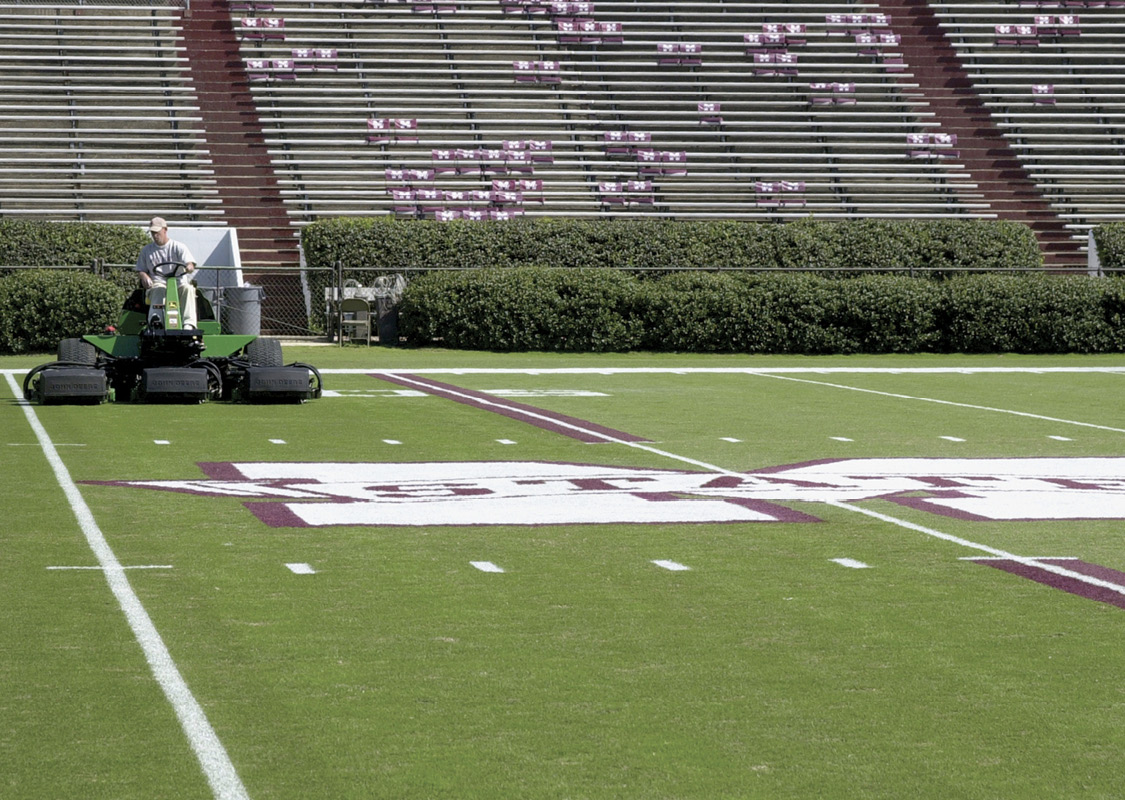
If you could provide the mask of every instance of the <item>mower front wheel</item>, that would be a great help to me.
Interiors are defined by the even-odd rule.
[[[248,361],[252,366],[275,367],[283,367],[283,356],[281,342],[275,339],[268,339],[260,338],[252,341],[245,347],[245,353]]]
[[[95,366],[97,360],[97,350],[91,343],[79,338],[68,338],[60,341],[58,348],[58,361],[81,365]]]

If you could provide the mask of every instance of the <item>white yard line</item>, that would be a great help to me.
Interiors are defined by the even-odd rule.
[[[1125,595],[1125,587],[1076,572],[1032,558],[1023,557],[992,547],[948,534],[858,506],[837,501],[828,501],[829,505],[869,516],[891,524],[965,547],[978,550],[999,558],[1007,559],[1033,566],[1039,569],[1113,591]],[[1003,409],[869,390],[838,384],[785,377],[769,373],[768,377],[883,395],[898,399],[919,400],[992,412],[1009,413],[1014,415],[1125,433],[1121,429]],[[719,474],[736,475],[740,473],[698,460],[686,457],[637,442],[630,442],[595,431],[583,431],[610,441],[643,450],[667,458],[694,465]],[[579,430],[584,430],[579,426],[552,420],[553,424],[560,424]],[[470,400],[487,405],[487,401],[466,395]],[[458,394],[446,388],[447,393]],[[537,415],[526,412],[529,417]]]
[[[52,571],[71,571],[94,570],[104,570],[101,565],[96,566],[86,565],[84,566],[47,566],[45,570]],[[127,570],[166,570],[173,569],[173,565],[125,565],[120,568]]]
[[[528,418],[538,419],[557,427],[565,428],[610,442],[646,451],[662,457],[675,460],[725,475],[741,476],[741,473],[723,468],[706,462],[679,455],[638,442],[628,441],[600,431],[589,429],[583,426],[544,415],[537,414],[529,410],[520,408],[520,414]],[[510,405],[498,400],[492,400],[475,395],[459,392],[451,388],[441,387],[445,394],[463,398],[472,404],[483,407],[495,407],[501,409],[512,409]],[[397,380],[410,382],[424,389],[433,388],[421,381],[412,381],[408,375],[396,375]],[[381,370],[377,372],[369,371],[365,374],[387,374],[388,371]]]
[[[1022,557],[1005,551],[863,508],[859,506],[837,501],[827,501],[828,505],[869,516],[891,524],[965,547],[978,550],[999,558],[1008,559],[1125,595],[1125,587],[1106,581],[1062,568],[1033,558]],[[529,417],[538,417],[555,424],[601,438],[606,441],[624,445],[649,452],[655,455],[693,465],[712,472],[725,475],[742,476],[739,472],[640,443],[628,441],[598,431],[586,429],[579,425],[537,415],[527,410],[520,412]],[[502,408],[505,404],[458,392],[447,387],[442,389],[447,394],[464,397],[474,403],[483,406],[495,405]],[[1017,415],[1100,428],[1107,430],[1118,430],[1113,428],[1050,418],[1019,412],[1008,412]],[[988,411],[1006,411],[1000,409],[934,400],[934,402]],[[800,381],[834,388],[855,389],[848,386],[817,381]],[[918,400],[928,399],[881,392],[873,392],[901,399]],[[410,381],[408,376],[398,375],[396,379]],[[384,374],[391,371],[381,371],[368,374]],[[422,387],[428,386],[420,381],[416,384]],[[860,389],[856,391],[874,391]],[[790,378],[784,380],[800,380]]]
[[[321,374],[334,375],[392,374],[441,375],[598,375],[658,374],[679,375],[706,374],[750,374],[773,375],[800,374],[933,374],[1034,374],[1077,373],[1125,375],[1125,366],[1111,367],[959,367],[953,366],[916,368],[874,367],[609,367],[523,368],[435,368],[325,369],[320,370]],[[19,375],[27,370],[14,370]]]
[[[875,390],[790,376],[794,375],[863,374],[1125,374],[1125,367],[948,367],[915,368],[873,367],[727,367],[701,368],[663,367],[476,368],[358,369],[324,369],[321,374],[356,375],[394,375],[400,380],[409,380],[409,375],[471,374],[490,375],[512,375],[719,374],[754,375],[882,396],[1004,414],[1125,434],[1125,429],[1013,410]],[[1123,587],[1033,559],[1019,556],[850,504],[832,501],[830,505],[867,515],[885,522],[993,555],[999,558],[1009,559],[1090,584],[1125,594]],[[545,421],[606,440],[720,474],[740,476],[739,472],[637,442],[633,442],[548,417],[541,417]],[[16,395],[21,395],[13,376],[23,374],[27,370],[0,370],[0,374],[5,374]],[[474,404],[505,406],[476,396],[462,395]],[[523,410],[524,416],[537,417],[534,413]],[[459,394],[447,389],[449,394]]]
[[[829,505],[868,516],[891,524],[965,547],[983,551],[994,557],[1013,561],[1125,595],[1125,587],[1063,568],[1034,558],[1022,557],[1005,551],[948,534],[858,506],[854,504],[837,501],[826,501]],[[1000,408],[874,390],[834,383],[792,377],[775,374],[763,374],[764,377],[860,392],[899,399],[927,402],[989,412],[993,412],[1114,432],[1125,433],[1124,429]],[[941,437],[956,441],[954,437]]]
[[[521,368],[473,368],[459,367],[437,368],[328,368],[319,370],[324,375],[414,374],[427,375],[588,375],[666,374],[670,375],[721,374],[787,375],[813,374],[827,375],[842,374],[892,374],[916,375],[965,374],[1108,374],[1125,375],[1125,366],[1028,367],[960,367],[956,366],[912,368],[908,367],[635,367],[601,367]],[[0,376],[24,376],[30,368],[0,370]]]
[[[1009,560],[1112,591],[1125,596],[1125,587],[1114,583],[1069,570],[1043,561],[1038,557],[1023,557],[1006,551],[949,534],[849,503],[831,500],[824,502],[834,507],[862,514],[897,526],[964,547],[984,552],[997,559]]]
[[[781,380],[833,388],[893,398],[931,403],[975,410],[999,413],[1045,421],[1090,428],[1112,432],[1125,433],[1125,429],[1078,421],[1001,408],[945,400],[869,389],[841,384],[787,376],[778,374],[756,373],[766,377]]]
[[[21,402],[23,411],[43,451],[87,541],[142,650],[154,676],[174,710],[216,798],[220,800],[241,800],[248,795],[225,749],[181,674],[154,624],[126,577],[126,568],[119,562],[46,431],[29,403]],[[13,394],[22,399],[22,390],[10,372],[6,377]]]

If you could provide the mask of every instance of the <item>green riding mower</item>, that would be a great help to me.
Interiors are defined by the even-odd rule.
[[[64,340],[59,344],[57,360],[32,369],[24,379],[23,389],[26,400],[42,404],[99,404],[107,401],[197,403],[213,400],[259,403],[299,403],[322,396],[321,374],[313,366],[296,362],[284,366],[280,342],[255,335],[223,333],[210,301],[200,293],[196,299],[198,327],[185,327],[182,319],[180,278],[187,272],[187,264],[167,261],[153,268],[156,275],[166,280],[166,286],[149,289],[147,303],[144,289],[139,289],[126,300],[117,326],[102,333]]]

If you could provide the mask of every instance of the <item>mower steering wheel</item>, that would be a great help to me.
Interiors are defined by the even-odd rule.
[[[153,274],[166,280],[170,278],[178,278],[185,274],[187,270],[187,264],[182,262],[174,261],[166,261],[153,266],[152,270]]]

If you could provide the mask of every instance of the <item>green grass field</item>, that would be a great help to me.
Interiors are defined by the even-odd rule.
[[[1125,547],[1125,359],[1118,357],[891,357],[814,358],[519,354],[303,347],[285,353],[323,368],[329,396],[305,405],[26,407],[11,390],[38,358],[0,358],[8,400],[0,405],[0,600],[0,796],[15,798],[1117,798],[1125,781],[1125,648]]]

